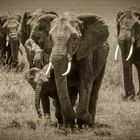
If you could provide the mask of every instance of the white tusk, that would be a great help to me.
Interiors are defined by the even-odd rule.
[[[9,38],[7,34],[6,39],[6,48],[9,44]]]
[[[62,74],[62,76],[64,76],[68,75],[71,69],[71,65],[72,65],[71,61],[69,62],[68,63],[68,67],[65,73]]]
[[[132,43],[129,54],[126,60],[127,62],[129,60],[133,52],[133,47],[134,47]]]
[[[7,40],[6,43],[6,48],[9,44],[9,40]]]
[[[115,52],[115,60],[117,60],[118,51],[119,49],[119,45],[117,45]]]
[[[50,71],[52,66],[52,62],[49,62],[49,64],[48,68],[46,72],[46,74],[47,76]]]

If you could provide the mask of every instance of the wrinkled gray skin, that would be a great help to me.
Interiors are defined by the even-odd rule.
[[[19,49],[20,41],[18,34],[19,34],[19,30],[21,22],[21,16],[19,15],[11,15],[7,17],[7,19],[3,25],[2,29],[3,28],[4,29],[6,44],[5,43],[7,54],[7,59],[6,61],[14,66],[16,66],[18,63],[18,53]]]
[[[25,12],[23,17],[21,31],[21,41],[22,43],[25,47],[27,54],[27,58],[31,69],[33,67],[42,68],[46,63],[47,65],[48,61],[46,58],[48,54],[49,55],[51,51],[51,47],[49,35],[50,23],[52,20],[58,16],[55,12],[48,12],[42,9],[36,9],[38,10],[27,12]]]
[[[109,46],[107,42],[105,42],[107,39],[109,34],[107,26],[104,23],[101,18],[91,14],[85,14],[77,16],[77,17],[70,13],[66,13],[63,15],[53,20],[51,24],[50,34],[53,42],[53,46],[52,51],[50,57],[50,61],[53,65],[56,85],[62,114],[64,127],[71,127],[77,117],[77,122],[80,126],[84,124],[93,125],[94,123],[98,93],[101,85],[104,73],[107,58],[109,50]],[[76,72],[77,77],[76,86],[79,92],[79,103],[76,112],[73,109],[70,99],[69,88],[69,84],[67,80],[67,76],[61,76],[67,69],[68,61],[72,61],[72,67],[69,75],[73,76]]]
[[[38,115],[41,119],[42,115],[40,107],[40,99],[42,104],[44,115],[45,116],[50,116],[50,107],[49,96],[55,98],[56,94],[56,92],[55,83],[52,75],[51,80],[49,75],[49,77],[47,77],[45,76],[45,72],[46,68],[44,67],[42,70],[37,68],[32,68],[25,74],[25,78],[32,87],[34,89],[35,93],[35,104],[36,110],[38,114]]]
[[[8,52],[6,45],[6,36],[3,26],[6,21],[8,17],[6,16],[0,16],[0,63],[3,65],[5,65],[6,61],[5,63],[6,52]]]
[[[139,90],[138,94],[140,95],[140,9],[136,8],[131,8],[129,9],[119,13],[118,12],[116,21],[117,23],[118,39],[118,43],[121,50],[123,66],[124,85],[126,99],[127,98],[130,97],[130,99],[133,99],[135,94],[135,90],[133,81],[132,70],[132,64],[134,64],[136,68],[138,73],[139,85]],[[129,53],[131,44],[132,45],[134,46],[132,55],[128,61],[126,61],[126,59]]]
[[[45,50],[44,52],[43,49],[40,48],[32,39],[28,39],[25,44],[26,48],[27,56],[30,67],[31,68],[36,67],[41,69],[43,66],[49,62],[48,60],[49,56],[46,52],[45,54]]]
[[[37,112],[39,117],[41,118],[42,116],[40,105],[40,99],[42,104],[44,116],[49,117],[50,117],[50,106],[49,97],[53,98],[54,102],[54,103],[56,110],[55,114],[58,121],[58,123],[62,124],[63,123],[61,113],[60,106],[57,94],[56,84],[55,83],[54,74],[53,69],[50,73],[50,76],[49,74],[47,78],[45,75],[45,73],[48,67],[48,65],[46,65],[41,69],[36,68],[32,68],[25,74],[25,78],[32,87],[34,89],[35,93],[35,104],[36,110]],[[70,84],[68,85],[71,85],[70,90],[71,95],[74,94],[75,94],[71,99],[72,106],[74,106],[75,102],[77,98],[77,91],[74,86],[75,85]],[[73,82],[72,82],[73,84],[75,83]],[[70,79],[72,79],[71,77]],[[74,78],[73,80],[75,80]]]

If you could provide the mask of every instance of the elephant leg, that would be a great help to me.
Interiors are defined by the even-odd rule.
[[[77,87],[71,87],[70,90],[69,94],[71,103],[73,108],[73,106],[74,106],[77,99],[78,92]]]
[[[54,105],[56,110],[55,115],[59,124],[62,125],[63,123],[63,119],[61,110],[60,103],[58,99],[58,98],[55,100],[53,100],[53,105]]]
[[[140,98],[140,64],[135,64],[136,69],[138,74],[139,88],[139,90],[137,94]]]
[[[4,49],[3,48],[0,52],[0,60],[2,65],[4,66],[6,63],[6,50]]]
[[[50,117],[50,100],[48,96],[49,95],[43,94],[41,96],[41,101],[43,109],[44,116],[49,117]]]
[[[92,116],[92,128],[94,125],[95,118],[96,112],[96,108],[98,96],[98,93],[101,86],[104,74],[105,69],[105,65],[102,70],[95,80],[94,79],[93,86],[91,93],[90,99],[89,110]]]
[[[77,109],[77,122],[80,127],[84,124],[91,125],[92,121],[92,117],[89,111],[89,104],[90,96],[93,84],[93,72],[92,63],[89,62],[89,59],[91,58],[85,58],[81,63],[79,67],[80,71],[80,84],[79,99],[79,103]]]

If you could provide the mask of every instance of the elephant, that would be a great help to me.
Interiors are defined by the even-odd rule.
[[[4,49],[3,53],[6,54],[6,63],[9,63],[11,65],[12,63],[12,66],[16,66],[18,63],[18,54],[20,42],[19,35],[19,30],[21,21],[21,17],[20,15],[12,14],[10,15],[8,15],[2,27],[2,28],[4,31],[4,40],[5,46],[4,44]]]
[[[139,89],[138,94],[140,97],[140,9],[138,8],[132,7],[128,9],[123,11],[118,12],[116,20],[117,26],[117,30],[118,46],[116,47],[115,56],[115,60],[117,60],[118,49],[120,48],[121,50],[122,61],[123,67],[123,75],[124,83],[125,95],[125,99],[131,99],[133,100],[135,96],[135,90],[133,81],[132,68],[132,63],[136,67],[138,75],[139,83]]]
[[[40,119],[42,117],[42,113],[40,107],[40,99],[42,104],[44,116],[49,117],[50,117],[50,105],[49,96],[55,99],[57,94],[55,93],[57,92],[55,86],[55,82],[54,77],[51,71],[50,75],[51,73],[51,79],[50,76],[47,76],[46,78],[44,70],[46,70],[47,66],[47,65],[45,66],[41,69],[35,67],[30,69],[26,72],[25,77],[25,78],[32,87],[35,92],[35,105],[37,113]]]
[[[50,23],[54,18],[58,17],[57,13],[53,12],[52,11],[48,12],[42,9],[36,9],[38,10],[27,12],[25,12],[23,16],[21,31],[21,41],[22,43],[25,47],[27,54],[27,58],[29,62],[30,66],[30,68],[35,67],[40,68],[44,66],[44,65],[48,63],[48,61],[45,61],[47,60],[42,58],[46,58],[49,53],[50,55],[51,50],[51,46],[50,41],[48,34],[49,33]],[[34,54],[34,55],[31,54],[35,53]]]
[[[50,54],[48,54],[35,43],[32,39],[28,39],[25,44],[27,55],[28,60],[30,68],[36,67],[40,69],[46,64],[48,64],[49,60],[48,61],[49,55]]]
[[[51,27],[49,33],[53,44],[52,49],[49,60],[49,65],[45,75],[48,75],[49,71],[53,68],[58,97],[62,114],[63,122],[63,126],[66,128],[72,127],[77,118],[77,123],[80,127],[83,125],[87,125],[92,126],[94,125],[96,110],[96,106],[98,95],[99,90],[101,85],[104,74],[107,58],[109,50],[109,45],[107,41],[108,35],[109,37],[108,27],[101,18],[93,14],[87,13],[79,15],[75,15],[74,13],[66,12],[60,16],[54,19],[51,23]],[[69,75],[74,76],[72,75],[77,75],[76,81],[73,81],[78,91],[79,97],[79,103],[75,112],[72,106],[70,99],[69,87],[68,78]]]
[[[53,100],[54,105],[56,109],[55,115],[57,119],[59,124],[61,124],[63,123],[62,120],[61,112],[58,98],[56,86],[54,76],[54,72],[55,71],[51,70],[50,75],[46,76],[45,75],[46,70],[48,69],[48,65],[46,65],[41,69],[35,67],[30,69],[26,72],[25,77],[25,78],[32,87],[35,92],[35,105],[37,113],[40,119],[43,116],[40,107],[40,99],[42,104],[44,116],[47,118],[50,118],[50,103],[49,98],[50,96]],[[74,95],[71,99],[72,106],[74,106],[77,98],[77,93],[78,93],[74,86],[71,84],[70,90],[71,94],[75,93],[75,97]]]
[[[6,35],[4,31],[3,26],[7,19],[7,16],[0,16],[0,62],[3,66],[5,64],[6,50]]]

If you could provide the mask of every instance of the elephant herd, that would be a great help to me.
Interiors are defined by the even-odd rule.
[[[11,68],[16,68],[20,71],[24,69],[26,63],[25,59],[27,59],[29,67],[25,75],[25,78],[35,91],[35,106],[39,117],[42,117],[42,113],[40,107],[40,101],[42,104],[43,115],[50,118],[50,102],[49,97],[53,98],[53,103],[55,107],[55,115],[59,124],[61,124],[65,127],[73,127],[76,122],[79,126],[86,125],[93,126],[95,121],[96,107],[99,89],[102,83],[109,51],[109,44],[108,42],[109,30],[103,19],[93,14],[81,14],[77,15],[68,11],[59,16],[56,12],[39,9],[26,12],[22,15],[24,16],[18,15],[0,16],[0,61],[1,65]],[[117,55],[119,48],[121,49],[124,77],[124,86],[127,99],[129,96],[132,100],[135,97],[135,92],[132,75],[132,64],[134,64],[137,70],[139,82],[140,84],[140,9],[133,7],[118,13],[116,19],[117,29],[118,45],[115,52],[115,59],[117,59]],[[78,97],[79,96],[78,104],[76,110],[73,108]],[[140,89],[138,93],[140,96]]]

